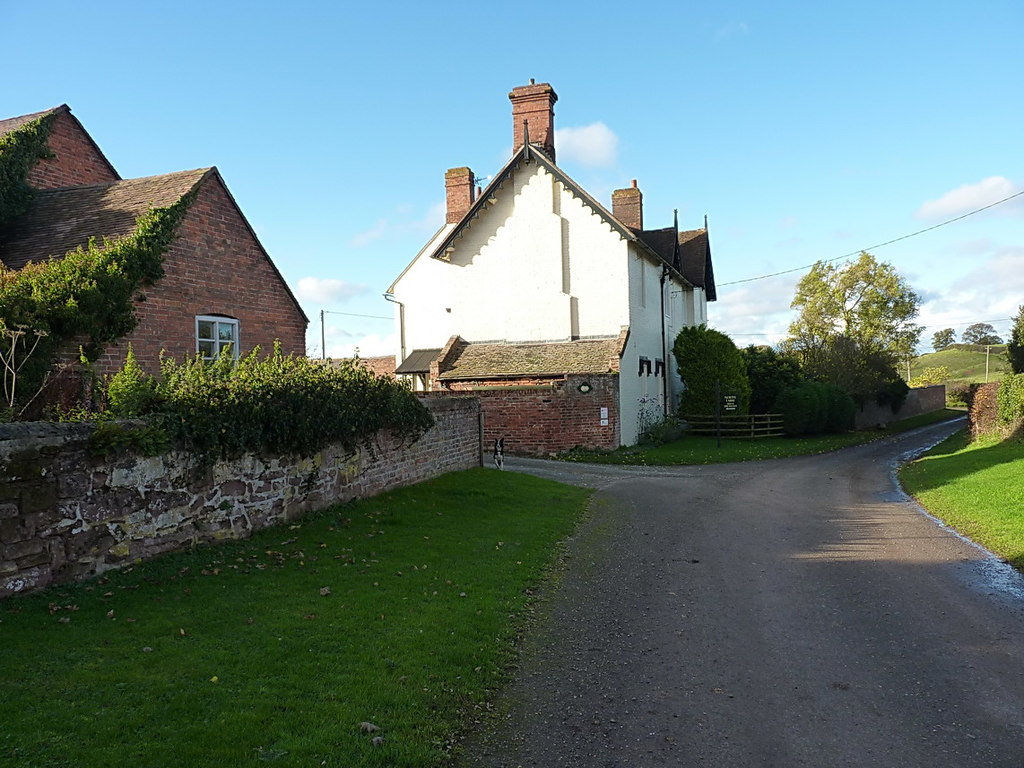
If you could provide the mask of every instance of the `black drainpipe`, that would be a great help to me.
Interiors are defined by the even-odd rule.
[[[665,285],[669,272],[667,267],[663,265],[660,281],[661,319],[662,351],[662,373],[663,417],[667,418],[669,414],[667,394],[668,365],[665,314]]]

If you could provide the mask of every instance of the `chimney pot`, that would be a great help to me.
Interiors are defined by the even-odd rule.
[[[538,144],[551,159],[555,160],[554,133],[554,105],[558,98],[552,86],[547,83],[536,83],[532,77],[529,85],[515,87],[509,94],[513,110],[513,151],[517,151],[524,145],[524,135],[528,135],[531,144]]]
[[[469,167],[450,168],[445,174],[446,198],[446,222],[450,224],[458,223],[468,211],[474,201],[474,192],[475,188],[473,173]]]
[[[636,230],[643,230],[643,196],[637,185],[637,181],[633,179],[631,187],[615,190],[612,194],[612,212],[615,217],[626,226]]]

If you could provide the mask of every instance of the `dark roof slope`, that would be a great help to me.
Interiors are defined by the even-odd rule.
[[[137,218],[152,207],[165,207],[176,202],[199,183],[213,168],[188,171],[94,185],[39,191],[27,212],[11,224],[0,236],[0,259],[8,268],[19,269],[30,261],[37,262],[62,255],[88,243],[90,239],[116,238],[132,233]]]
[[[717,296],[708,233],[707,228],[679,232],[679,253],[682,273],[695,285],[704,289],[708,301],[717,301]]]
[[[399,366],[393,371],[398,374],[424,373],[430,371],[430,364],[439,357],[442,348],[432,348],[430,349],[419,349],[413,350]]]
[[[621,344],[618,338],[564,342],[517,344],[483,343],[466,343],[439,377],[441,380],[514,378],[528,376],[553,376],[569,374],[588,374],[607,373],[617,369],[615,362],[619,356]]]

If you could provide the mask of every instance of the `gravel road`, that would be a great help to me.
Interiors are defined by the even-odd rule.
[[[629,468],[508,459],[506,468],[596,488],[590,517],[568,545],[567,567],[540,605],[537,625],[525,641],[516,680],[500,698],[497,717],[469,736],[459,766],[494,767],[803,766],[1024,766],[1024,578],[939,524],[898,491],[892,471],[898,459],[937,442],[955,428],[941,425],[831,454],[775,461],[679,468]]]

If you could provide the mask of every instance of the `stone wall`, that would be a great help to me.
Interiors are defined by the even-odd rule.
[[[8,424],[0,428],[0,597],[92,575],[148,557],[208,541],[249,536],[251,532],[335,503],[363,497],[481,464],[481,422],[479,402],[474,397],[433,398],[426,402],[437,424],[417,442],[409,446],[383,433],[367,448],[351,453],[336,445],[307,458],[246,456],[201,467],[185,452],[173,452],[153,457],[126,455],[102,459],[88,454],[91,425],[39,423]]]
[[[880,406],[872,402],[858,410],[855,423],[856,429],[865,429],[884,424],[897,420],[901,420],[943,409],[946,402],[945,385],[934,385],[925,387],[911,389],[899,411],[894,413],[888,405]]]

